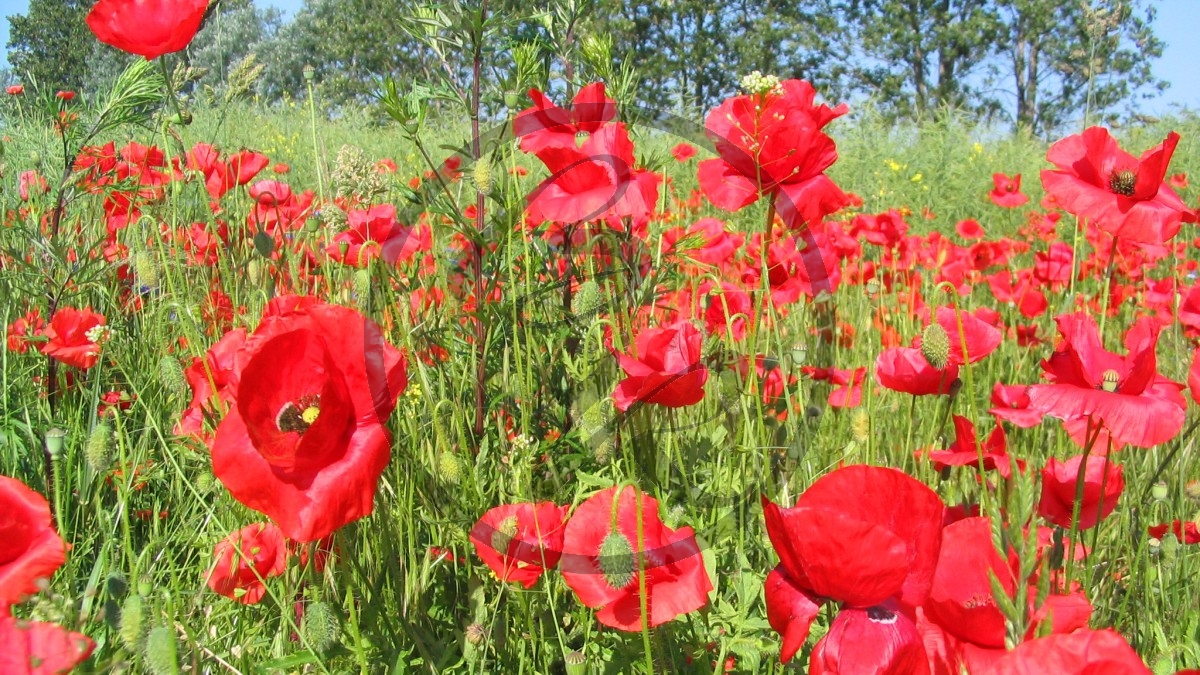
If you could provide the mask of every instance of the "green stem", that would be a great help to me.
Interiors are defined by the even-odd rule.
[[[1118,237],[1114,236],[1110,247],[1109,260],[1106,269],[1102,302],[1102,309],[1099,322],[1099,332],[1101,341],[1103,341],[1104,333],[1111,295],[1111,285],[1114,269],[1117,250]]]
[[[645,569],[645,543],[644,518],[641,493],[635,486],[635,505],[637,522],[638,550],[639,599],[642,622],[641,629],[647,675],[654,675],[653,653],[650,638],[650,616],[648,610],[648,602]]]
[[[1072,510],[1071,526],[1069,530],[1065,562],[1065,582],[1068,591],[1073,578],[1074,554],[1079,527],[1088,458],[1102,430],[1102,425],[1095,425],[1093,433],[1093,421],[1089,416],[1088,424],[1085,434],[1085,444],[1083,454],[1076,476],[1075,495]]]

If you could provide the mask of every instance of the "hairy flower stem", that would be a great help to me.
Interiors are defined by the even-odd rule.
[[[483,319],[483,307],[486,295],[484,285],[482,265],[483,259],[483,244],[480,238],[485,220],[485,195],[477,184],[476,189],[476,235],[472,240],[472,264],[474,275],[474,290],[476,302],[475,333],[476,361],[474,437],[478,443],[484,432],[486,364],[486,330]],[[472,154],[474,162],[479,162],[482,156],[480,118],[483,32],[487,14],[487,0],[483,0],[480,5],[477,29],[473,34],[472,89],[471,100]]]
[[[318,186],[318,193],[323,202],[325,195],[317,131],[317,125],[314,90],[311,78],[306,78],[306,84],[308,96],[312,145],[313,149],[314,166],[316,171]]]
[[[640,491],[635,487],[635,500],[637,527],[637,550],[639,594],[639,600],[642,623],[641,628],[644,653],[648,675],[655,674],[652,648],[650,640],[650,617],[648,609],[647,584],[646,577],[645,535],[643,505]]]
[[[1118,238],[1114,235],[1111,246],[1105,275],[1102,302],[1102,309],[1099,320],[1099,333],[1101,341],[1103,341],[1106,321],[1110,304],[1111,290],[1111,285],[1114,271],[1117,248]]]
[[[1139,503],[1144,503],[1149,495],[1154,485],[1162,475],[1166,468],[1174,458],[1182,446],[1185,439],[1190,439],[1200,424],[1200,418],[1195,418],[1184,431],[1175,438],[1171,448],[1158,465],[1151,477],[1145,482],[1145,486]]]
[[[1074,554],[1077,542],[1085,483],[1087,465],[1090,454],[1100,434],[1102,426],[1096,424],[1093,431],[1093,420],[1089,417],[1087,429],[1085,433],[1085,444],[1081,461],[1077,472],[1074,501],[1072,507],[1071,525],[1068,538],[1068,548],[1065,554],[1065,587],[1068,591],[1073,578]]]

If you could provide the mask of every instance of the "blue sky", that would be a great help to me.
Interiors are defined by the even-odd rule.
[[[1159,98],[1138,103],[1141,112],[1151,115],[1163,115],[1179,107],[1187,107],[1200,111],[1200,78],[1195,74],[1200,60],[1200,40],[1196,40],[1196,32],[1200,27],[1200,0],[1157,0],[1156,34],[1167,44],[1163,56],[1155,64],[1155,74],[1171,83],[1171,87]],[[28,5],[28,0],[0,0],[0,17],[24,13]],[[256,0],[260,3],[277,7],[290,14],[302,6],[304,0]],[[0,54],[7,61],[8,21],[0,18]]]

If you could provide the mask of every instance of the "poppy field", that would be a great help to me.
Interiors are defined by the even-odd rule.
[[[1200,123],[1193,117],[1117,129],[1089,124],[1049,140],[997,133],[956,117],[902,127],[823,99],[809,82],[751,72],[735,93],[697,119],[651,118],[597,80],[532,87],[482,115],[478,67],[457,110],[421,86],[382,80],[377,102],[386,123],[320,118],[313,107],[267,111],[235,98],[198,106],[183,93],[189,73],[168,63],[199,29],[207,1],[160,25],[131,30],[131,2],[100,0],[87,22],[98,40],[138,56],[103,96],[8,87],[0,131],[0,673],[780,673],[849,674],[1200,673],[1200,460],[1193,440],[1200,415],[1200,191]]]

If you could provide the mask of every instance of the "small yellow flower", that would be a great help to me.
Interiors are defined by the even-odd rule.
[[[973,154],[977,155],[982,154],[984,149],[982,144],[978,142],[973,144],[972,149]]]
[[[887,159],[889,160],[885,160],[885,164],[894,172],[899,172],[902,168],[900,164],[895,161],[891,159]]]
[[[911,177],[911,181],[915,183],[919,183],[923,180],[923,176],[922,174],[918,172]]]

